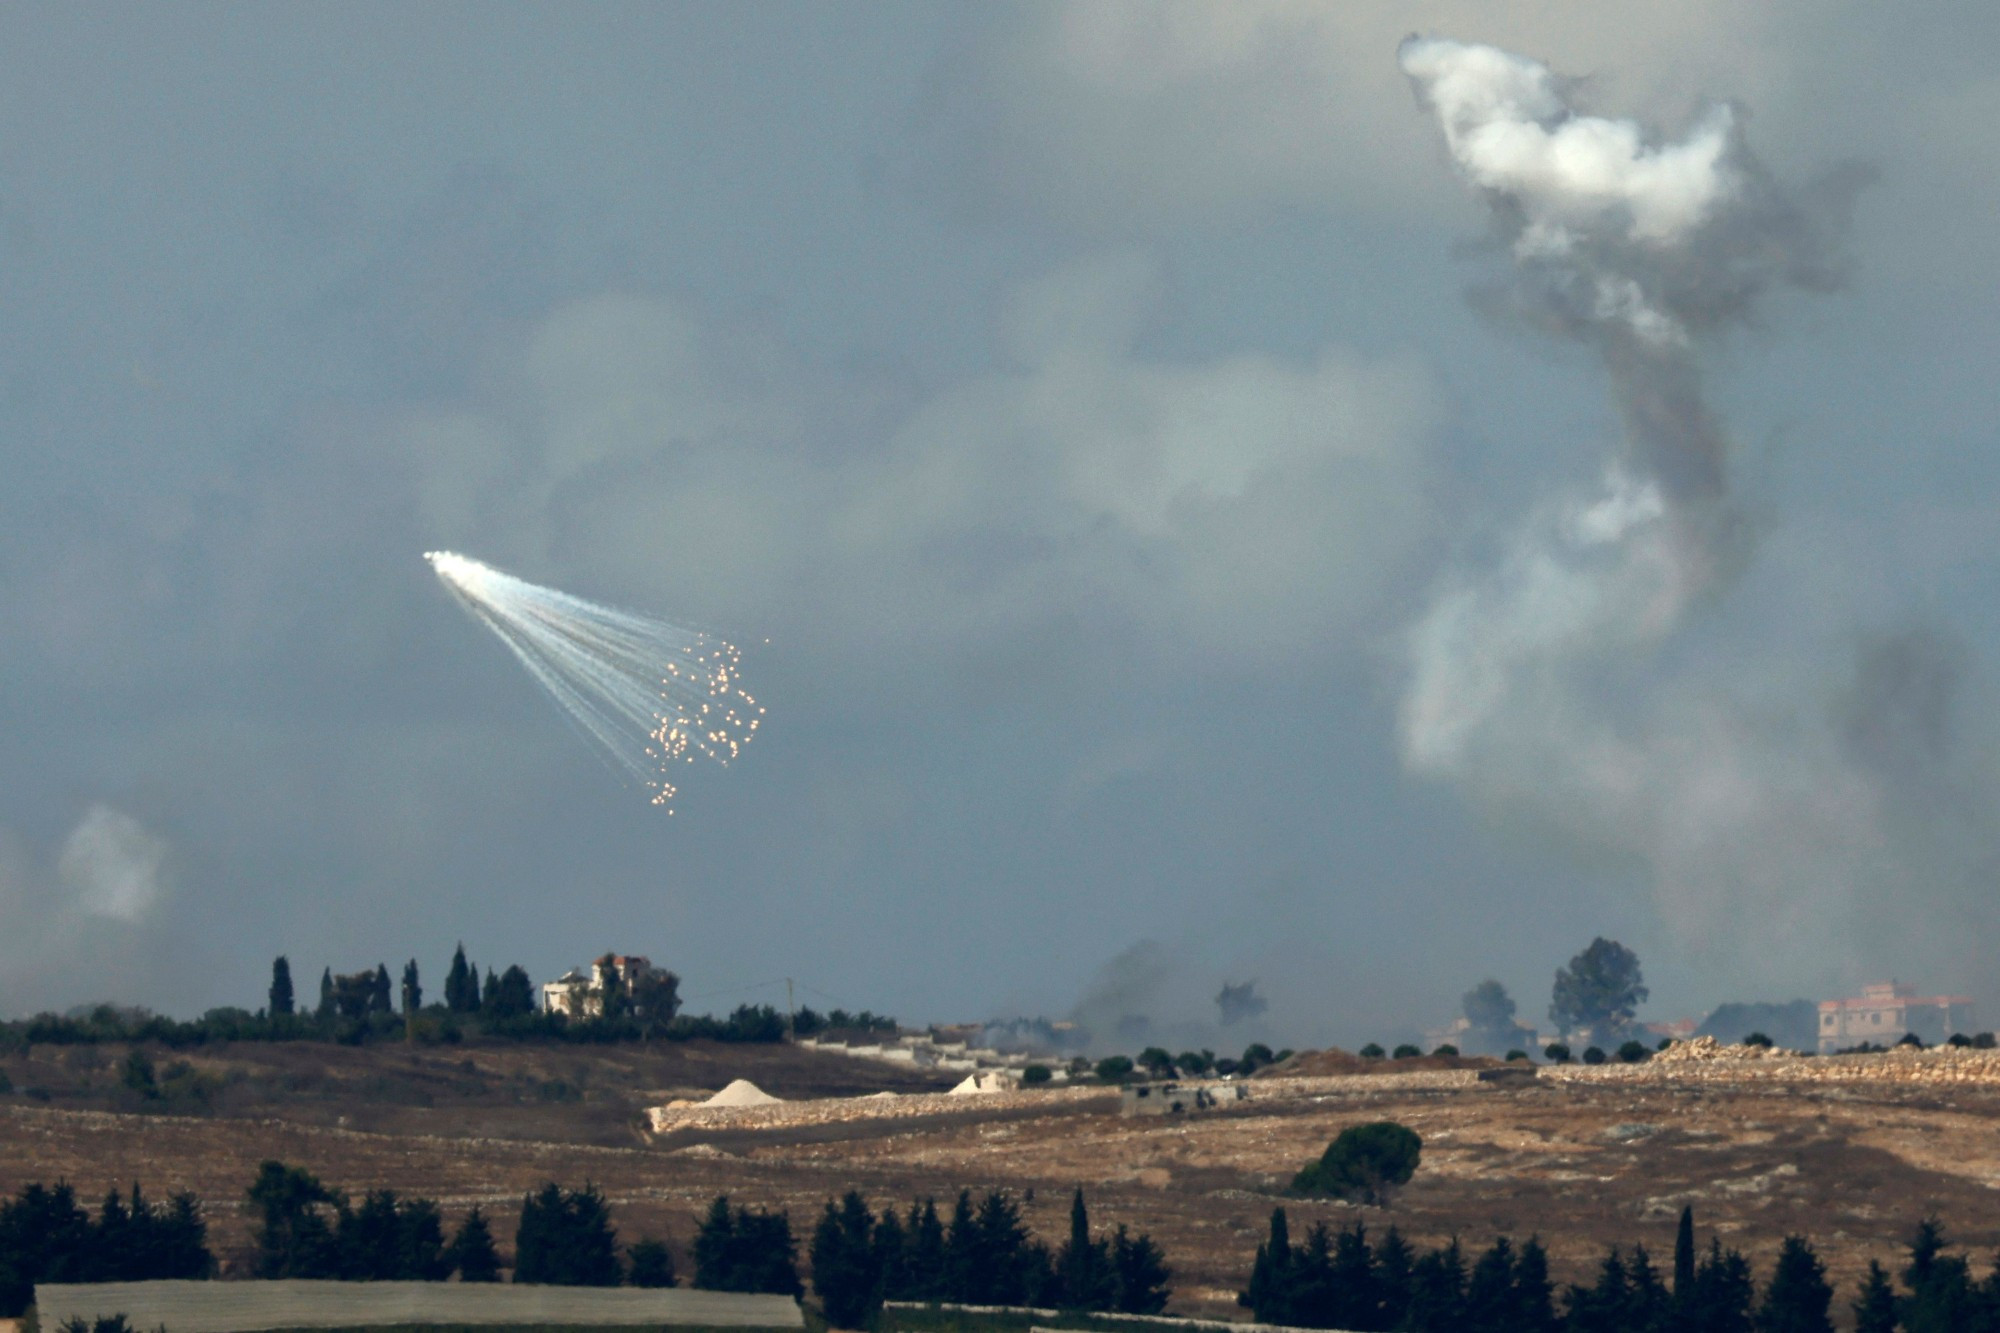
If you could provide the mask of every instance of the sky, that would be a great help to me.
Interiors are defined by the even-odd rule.
[[[1638,951],[1660,1020],[1734,1001],[1830,997],[1889,975],[1999,1011],[2000,767],[1995,360],[2000,351],[2000,21],[1987,6],[1157,3],[1081,5],[14,5],[0,23],[0,1015],[112,1000],[184,1015],[261,1001],[275,954],[306,976],[416,958],[434,988],[453,949],[545,979],[609,949],[674,968],[695,1011],[797,997],[932,1023],[1039,1014],[1207,1045],[1397,1041],[1453,1017],[1463,991],[1492,976],[1540,1023],[1555,969],[1601,934]],[[737,764],[691,771],[670,819],[605,764],[419,558],[458,549],[527,579],[729,636],[769,720]],[[1255,1023],[1218,1027],[1217,990],[1253,978],[1271,1006]]]

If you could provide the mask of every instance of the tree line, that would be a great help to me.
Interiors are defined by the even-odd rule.
[[[1373,1241],[1361,1222],[1334,1233],[1317,1222],[1302,1243],[1292,1243],[1284,1208],[1272,1213],[1268,1239],[1259,1246],[1247,1287],[1237,1298],[1260,1322],[1310,1328],[1417,1333],[1832,1333],[1833,1289],[1811,1244],[1803,1236],[1786,1236],[1769,1277],[1760,1285],[1745,1255],[1713,1238],[1704,1250],[1696,1247],[1692,1209],[1682,1211],[1671,1268],[1663,1273],[1643,1245],[1609,1248],[1590,1281],[1558,1288],[1549,1275],[1546,1251],[1533,1237],[1519,1246],[1503,1235],[1474,1259],[1455,1240],[1429,1250],[1412,1247],[1393,1226]],[[1917,1226],[1898,1283],[1874,1260],[1850,1304],[1856,1333],[2000,1333],[2000,1258],[1987,1276],[1976,1280],[1966,1257],[1946,1253],[1946,1234],[1934,1218]]]
[[[198,1019],[182,1020],[106,1004],[74,1017],[46,1013],[0,1024],[0,1055],[40,1044],[155,1043],[173,1050],[238,1041],[326,1041],[356,1044],[397,1039],[432,1044],[453,1044],[472,1036],[510,1040],[599,1044],[652,1039],[771,1043],[785,1039],[787,1015],[767,1004],[741,1005],[725,1017],[681,1014],[676,975],[658,971],[631,988],[618,981],[605,989],[602,1014],[578,1019],[539,1010],[531,976],[519,964],[484,971],[467,960],[462,943],[452,957],[439,1000],[426,1005],[419,964],[409,959],[396,987],[385,964],[344,975],[323,969],[316,1005],[302,1003],[286,955],[275,958],[265,1005],[254,1011],[231,1005],[211,1010]],[[893,1028],[895,1020],[867,1013],[850,1017],[876,1028]]]
[[[1081,1189],[1072,1199],[1070,1237],[1054,1251],[1028,1232],[1015,1199],[996,1189],[978,1201],[961,1191],[946,1221],[930,1197],[874,1216],[858,1191],[828,1203],[809,1245],[813,1286],[836,1326],[856,1327],[888,1300],[1055,1306],[1072,1310],[1156,1313],[1167,1304],[1169,1271],[1157,1245],[1119,1225],[1110,1235],[1092,1233]],[[260,1279],[378,1280],[496,1282],[505,1267],[488,1221],[475,1205],[448,1236],[438,1203],[382,1188],[353,1199],[300,1166],[266,1160],[244,1194],[252,1222],[253,1274]],[[199,1202],[186,1192],[155,1206],[134,1185],[129,1203],[113,1190],[94,1222],[67,1184],[34,1185],[0,1206],[0,1317],[18,1317],[31,1302],[36,1283],[211,1278],[216,1271]],[[671,1287],[678,1282],[672,1255],[663,1240],[648,1236],[621,1247],[608,1203],[595,1185],[571,1190],[552,1182],[523,1197],[511,1265],[513,1282],[555,1285]],[[690,1248],[693,1286],[711,1290],[800,1296],[799,1249],[787,1212],[746,1208],[718,1195],[696,1225]]]
[[[1171,1272],[1159,1247],[1146,1235],[1132,1236],[1122,1224],[1109,1235],[1092,1235],[1082,1189],[1072,1199],[1069,1236],[1055,1251],[1030,1234],[1012,1197],[994,1190],[975,1205],[969,1191],[960,1192],[948,1222],[940,1218],[933,1198],[912,1202],[904,1215],[889,1207],[874,1217],[859,1192],[851,1191],[837,1204],[829,1202],[814,1234],[811,1253],[814,1286],[830,1323],[841,1328],[862,1328],[886,1300],[1055,1308],[1089,1312],[1159,1313],[1169,1300]]]
[[[26,1187],[13,1199],[0,1202],[0,1318],[18,1318],[32,1302],[35,1283],[68,1283],[208,1278],[216,1266],[206,1243],[206,1225],[198,1201],[190,1193],[180,1193],[159,1204],[149,1202],[136,1182],[127,1199],[116,1188],[106,1196],[94,1220],[65,1182],[50,1188],[38,1183]]]

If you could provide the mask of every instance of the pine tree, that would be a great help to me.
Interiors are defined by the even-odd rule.
[[[850,1189],[838,1205],[829,1200],[810,1244],[813,1285],[830,1326],[853,1330],[863,1328],[881,1306],[883,1277],[879,1253],[873,1244],[874,1221],[864,1200],[858,1192]]]
[[[1933,1217],[1921,1221],[1910,1243],[1911,1259],[1901,1277],[1909,1294],[1899,1305],[1899,1318],[1905,1333],[1956,1333],[1973,1325],[1975,1300],[1969,1266],[1964,1257],[1943,1255],[1946,1238],[1942,1226]]]
[[[1164,1309],[1171,1295],[1169,1284],[1171,1272],[1158,1245],[1146,1233],[1132,1238],[1123,1224],[1118,1224],[1110,1243],[1110,1259],[1114,1282],[1113,1308],[1121,1314],[1156,1315]]]
[[[1804,1238],[1794,1235],[1785,1237],[1763,1302],[1757,1311],[1756,1324],[1759,1333],[1832,1333],[1832,1325],[1827,1313],[1834,1293],[1824,1277],[1824,1265]]]
[[[1408,1319],[1412,1295],[1412,1273],[1414,1262],[1411,1248],[1395,1227],[1391,1226],[1374,1248],[1374,1279],[1380,1305],[1377,1327],[1395,1329],[1404,1327]]]
[[[497,1283],[500,1266],[490,1228],[477,1205],[468,1211],[449,1247],[448,1259],[464,1283]]]
[[[256,1273],[261,1278],[331,1278],[341,1276],[341,1256],[328,1221],[317,1209],[325,1204],[344,1208],[344,1202],[306,1170],[266,1160],[246,1195],[250,1208],[258,1220],[254,1235],[258,1250]]]
[[[1510,1239],[1502,1235],[1474,1262],[1466,1290],[1464,1328],[1468,1333],[1515,1333],[1515,1257]]]
[[[1361,1329],[1372,1327],[1380,1317],[1381,1298],[1375,1272],[1374,1257],[1367,1242],[1365,1226],[1358,1222],[1339,1233],[1335,1240],[1331,1264],[1332,1297],[1330,1315],[1334,1325],[1344,1328]]]
[[[579,1191],[564,1190],[552,1182],[525,1198],[517,1234],[514,1282],[572,1286],[618,1286],[622,1275],[614,1231],[604,1198],[592,1184]]]
[[[1532,1238],[1522,1247],[1514,1265],[1513,1300],[1515,1315],[1509,1333],[1556,1333],[1558,1321],[1554,1306],[1554,1291],[1548,1272],[1546,1251],[1537,1238]]]
[[[268,994],[268,1012],[272,1018],[293,1016],[295,1010],[295,996],[288,958],[281,954],[273,961],[272,978]]]
[[[886,1207],[876,1221],[870,1242],[882,1275],[882,1292],[885,1300],[906,1300],[911,1298],[906,1294],[910,1286],[909,1255],[904,1226],[893,1207]]]
[[[1445,1246],[1419,1256],[1412,1265],[1410,1306],[1406,1317],[1411,1328],[1439,1333],[1460,1328],[1464,1321],[1464,1299],[1465,1269],[1459,1244],[1455,1237]]]
[[[1871,1260],[1857,1300],[1850,1305],[1855,1318],[1854,1333],[1897,1333],[1898,1325],[1896,1298],[1887,1273],[1877,1261]]]
[[[1755,1292],[1749,1264],[1740,1252],[1722,1247],[1718,1239],[1712,1238],[1708,1253],[1697,1262],[1692,1298],[1682,1309],[1685,1325],[1709,1333],[1748,1333],[1752,1326],[1751,1309]]]
[[[903,1289],[900,1299],[927,1301],[944,1300],[947,1289],[947,1256],[944,1225],[938,1215],[934,1200],[927,1197],[920,1206],[912,1201],[904,1231]]]

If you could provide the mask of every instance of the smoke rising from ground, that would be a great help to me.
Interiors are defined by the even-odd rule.
[[[1676,649],[1729,594],[1749,547],[1730,485],[1729,441],[1702,389],[1702,358],[1768,294],[1787,287],[1824,291],[1838,284],[1841,190],[1784,190],[1748,151],[1737,111],[1712,107],[1677,139],[1575,109],[1560,78],[1543,64],[1490,47],[1412,38],[1399,55],[1423,106],[1435,115],[1458,173],[1484,198],[1513,267],[1484,303],[1599,356],[1622,427],[1595,486],[1561,490],[1522,521],[1491,568],[1448,577],[1411,630],[1399,735],[1406,764],[1458,783],[1493,810],[1557,830],[1575,848],[1642,868],[1672,929],[1770,977],[1832,979],[1882,957],[1877,904],[1961,892],[1967,867],[1990,861],[1990,821],[1967,811],[1947,837],[1897,811],[1926,782],[1966,792],[1971,778],[1941,721],[1959,677],[1931,634],[1912,631],[1867,650],[1847,687],[1832,672],[1770,666],[1779,645],[1761,644],[1742,662]]]
[[[171,968],[154,928],[161,909],[171,896],[167,870],[170,845],[133,817],[109,805],[98,802],[89,807],[50,858],[39,854],[8,830],[0,827],[0,1010],[11,1014],[63,1009],[73,1004],[122,997],[134,981]]]

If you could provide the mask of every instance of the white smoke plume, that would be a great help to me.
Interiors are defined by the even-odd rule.
[[[129,999],[177,968],[164,945],[162,909],[171,896],[169,843],[125,812],[100,802],[90,806],[49,858],[37,854],[5,828],[0,828],[0,1015],[11,1017],[88,1002]]]
[[[133,818],[101,802],[92,806],[65,841],[56,867],[63,882],[73,893],[75,906],[87,914],[135,924],[147,917],[162,894],[161,875],[168,845]]]
[[[1412,37],[1399,58],[1465,182],[1483,197],[1511,263],[1508,278],[1483,301],[1600,356],[1623,428],[1598,483],[1548,500],[1517,529],[1493,568],[1448,579],[1409,633],[1410,672],[1399,715],[1402,754],[1413,770],[1457,781],[1491,809],[1530,816],[1596,856],[1639,863],[1670,927],[1737,960],[1760,959],[1767,978],[1839,975],[1871,904],[1953,877],[1991,855],[1982,815],[1959,819],[1949,848],[1896,810],[1909,781],[1855,743],[1911,711],[1900,686],[1869,690],[1868,681],[1915,679],[1936,714],[1958,680],[1954,672],[1900,673],[1879,662],[1930,661],[1922,633],[1864,659],[1846,702],[1837,707],[1830,679],[1767,671],[1759,689],[1735,661],[1673,650],[1726,594],[1748,558],[1746,527],[1731,501],[1728,440],[1703,396],[1701,358],[1769,292],[1786,286],[1825,291],[1840,279],[1836,251],[1853,176],[1819,193],[1784,191],[1748,152],[1738,111],[1714,106],[1676,139],[1575,109],[1563,80],[1541,63],[1487,46]],[[1950,767],[1942,745],[1895,747],[1896,764]],[[1790,964],[1767,948],[1774,937],[1800,945]]]

